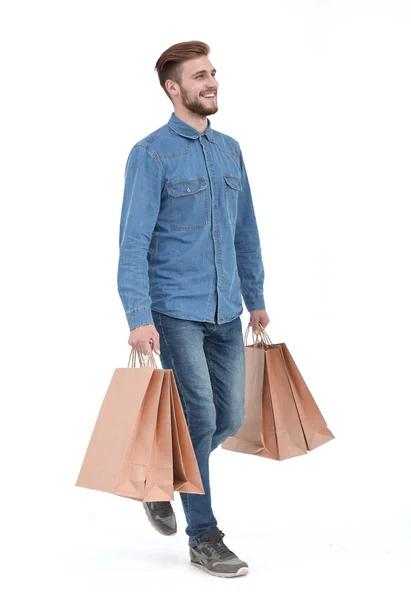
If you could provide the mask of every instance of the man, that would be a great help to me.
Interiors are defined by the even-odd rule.
[[[227,548],[212,509],[209,470],[209,454],[228,437],[234,435],[243,424],[245,396],[245,359],[241,320],[243,298],[250,315],[250,323],[256,333],[269,323],[263,296],[264,271],[258,231],[249,184],[240,146],[235,139],[212,129],[208,116],[217,113],[218,86],[215,69],[208,58],[210,47],[202,42],[193,41],[176,44],[163,52],[155,65],[160,83],[175,108],[167,123],[134,145],[127,160],[120,230],[120,252],[118,270],[118,289],[131,333],[128,342],[140,352],[147,353],[151,344],[160,357],[162,368],[173,371],[206,494],[180,493],[186,520],[191,564],[215,576],[230,577],[248,574],[248,565]],[[177,530],[175,515],[170,502],[147,502],[144,508],[153,526],[163,535],[174,535]]]

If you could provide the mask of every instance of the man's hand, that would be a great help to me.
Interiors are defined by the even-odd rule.
[[[267,313],[265,309],[263,310],[255,310],[250,312],[250,320],[249,324],[251,325],[253,330],[255,334],[261,333],[259,324],[265,329],[270,321]]]
[[[135,328],[131,330],[128,342],[131,346],[135,348],[140,352],[147,355],[151,347],[159,356],[160,352],[160,345],[159,334],[153,324],[147,324]]]

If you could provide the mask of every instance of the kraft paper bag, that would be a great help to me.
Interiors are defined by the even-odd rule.
[[[103,491],[142,501],[161,501],[174,499],[173,490],[182,485],[181,472],[187,493],[204,493],[200,473],[172,371],[157,368],[150,348],[146,365],[141,354],[132,347],[127,368],[116,368],[104,399],[75,485],[81,487]],[[174,448],[184,448],[176,458]],[[141,367],[135,368],[136,353]],[[174,414],[178,414],[178,427],[175,421]]]
[[[179,492],[201,494],[205,494],[199,469],[196,457],[187,425],[173,372],[170,370],[171,395],[172,399],[171,405],[172,429],[174,476],[174,489]]]
[[[267,406],[267,394],[264,394],[265,355],[263,351],[256,346],[245,346],[244,350],[245,354],[245,413],[244,424],[238,431],[235,436],[228,437],[222,444],[222,448],[230,450],[252,454],[260,454],[265,448],[265,441],[263,437],[263,432],[270,439],[270,429],[273,430],[272,421],[272,411],[271,406]],[[266,426],[262,427],[265,422]]]
[[[170,398],[170,373],[167,371],[163,371],[163,381],[158,408],[156,427],[146,481],[145,482],[143,501],[168,501],[174,499],[172,437],[171,407]]]
[[[244,424],[236,434],[227,438],[222,445],[223,449],[266,457],[276,460],[282,460],[302,455],[334,438],[310,392],[285,343],[273,344],[262,326],[257,337],[261,336],[262,340],[247,346],[248,325],[245,335],[246,386],[245,393],[245,413]]]
[[[192,444],[172,370],[165,370],[161,397],[159,407],[156,432],[143,501],[174,500],[173,491],[201,494],[205,493]]]
[[[290,385],[302,426],[308,450],[310,451],[335,438],[327,426],[326,422],[308,387],[296,365],[286,345],[282,344],[282,349],[283,359],[289,379]]]

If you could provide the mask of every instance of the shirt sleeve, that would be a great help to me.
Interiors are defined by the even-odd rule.
[[[242,186],[242,191],[239,191],[238,198],[238,203],[237,220],[235,234],[235,246],[238,272],[240,280],[243,299],[248,311],[259,310],[265,309],[264,294],[264,279],[265,275],[262,257],[260,241],[251,192],[247,174],[241,150],[240,151],[240,163]]]
[[[125,172],[125,181],[120,223],[119,246],[119,255],[117,279],[118,290],[123,306],[130,330],[145,324],[154,324],[151,311],[151,299],[149,295],[148,251],[154,228],[157,221],[160,208],[162,185],[162,167],[145,146],[141,145],[134,145],[128,157]]]

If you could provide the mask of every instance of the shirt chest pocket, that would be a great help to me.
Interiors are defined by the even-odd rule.
[[[208,183],[204,178],[199,178],[170,183],[166,184],[168,196],[168,202],[171,224],[172,228],[177,230],[188,229],[197,229],[204,228],[208,221],[209,194]]]
[[[242,185],[241,180],[239,177],[232,175],[224,175],[225,201],[228,217],[232,225],[236,223],[237,218],[238,202],[238,194],[242,189]]]

